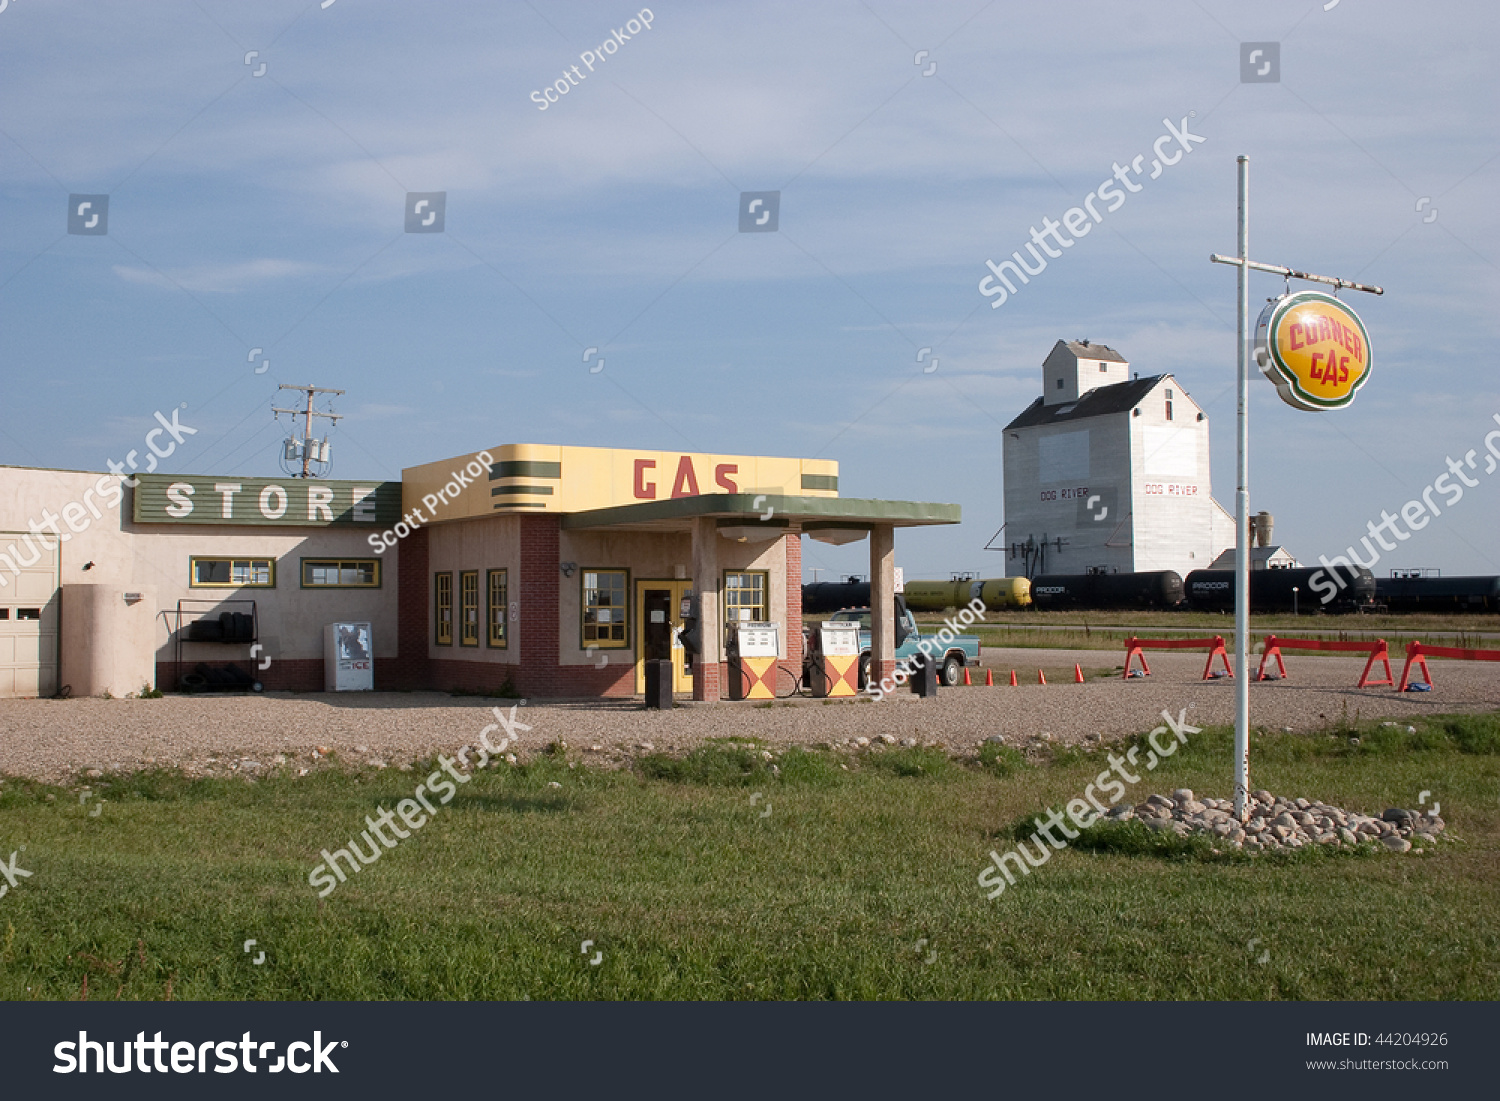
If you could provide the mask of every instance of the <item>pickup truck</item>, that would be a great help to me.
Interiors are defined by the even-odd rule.
[[[941,685],[954,686],[960,684],[965,665],[979,666],[981,642],[976,635],[956,635],[943,651],[933,650],[939,664]],[[921,654],[920,644],[924,637],[900,594],[896,598],[896,640],[895,659],[899,662]],[[858,622],[860,626],[860,645],[859,686],[862,690],[868,683],[871,657],[870,612],[869,608],[848,608],[826,617],[831,621]],[[811,645],[804,646],[804,655],[811,653]],[[804,667],[804,683],[808,682],[807,671]],[[812,629],[809,625],[804,633],[810,636]]]

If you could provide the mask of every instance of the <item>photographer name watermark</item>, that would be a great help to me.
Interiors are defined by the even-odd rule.
[[[620,49],[623,44],[635,36],[651,29],[655,14],[648,8],[644,8],[620,27],[612,29],[609,36],[597,47],[583,51],[579,56],[588,73],[581,72],[576,63],[564,69],[561,77],[543,89],[533,91],[529,98],[538,104],[539,110],[544,111],[558,102],[574,88],[579,86],[601,64]]]

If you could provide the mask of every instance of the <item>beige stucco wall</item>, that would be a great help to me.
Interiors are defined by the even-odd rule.
[[[117,586],[82,583],[62,586],[60,683],[68,685],[73,696],[95,696],[107,693],[119,698],[156,684],[156,671],[153,656],[155,593],[147,588],[128,590]]]

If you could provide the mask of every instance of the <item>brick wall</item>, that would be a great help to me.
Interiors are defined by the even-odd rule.
[[[795,680],[801,677],[804,645],[801,597],[802,557],[801,535],[794,533],[784,536],[786,608],[786,658],[778,664]],[[775,689],[779,694],[787,691],[785,677],[778,679]]]
[[[431,684],[429,648],[433,618],[429,570],[429,544],[427,528],[417,528],[401,541],[398,565],[398,624],[397,657],[393,659],[376,659],[375,686],[377,690],[429,688]]]
[[[231,665],[259,680],[266,691],[322,691],[324,687],[324,663],[322,659],[297,659],[275,660],[264,670],[258,669],[258,660],[236,659],[204,662],[184,659],[179,669],[184,674],[194,672],[200,663],[211,669],[221,669]],[[165,691],[179,691],[178,675],[179,667],[175,661],[157,661],[156,666],[156,686]],[[376,659],[376,687],[381,687],[381,664],[395,659]],[[234,690],[218,686],[209,685],[208,691]]]

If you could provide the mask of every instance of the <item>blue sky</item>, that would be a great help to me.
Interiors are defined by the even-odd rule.
[[[334,477],[399,477],[400,468],[509,441],[834,457],[844,495],[960,502],[965,523],[897,539],[907,576],[1003,572],[1000,556],[980,549],[1002,523],[999,430],[1040,391],[1039,364],[1057,338],[1088,338],[1118,348],[1142,374],[1173,372],[1213,424],[1214,495],[1233,508],[1234,272],[1206,258],[1235,248],[1235,155],[1252,157],[1253,258],[1384,285],[1386,296],[1349,295],[1372,334],[1373,376],[1349,411],[1311,415],[1284,406],[1264,378],[1252,384],[1252,505],[1277,515],[1277,537],[1307,562],[1338,551],[1423,489],[1496,427],[1497,180],[1500,170],[1491,3],[1283,2],[654,3],[651,23],[590,72],[579,59],[641,10],[634,3],[398,3],[391,0],[148,0],[127,4],[10,0],[0,18],[0,357],[7,382],[0,463],[94,469],[125,456],[172,406],[197,433],[164,466],[180,473],[275,474],[281,434],[268,412],[281,381],[342,388]],[[998,310],[977,292],[986,258],[1002,258],[1092,190],[1188,113],[1204,139]],[[1500,473],[1484,476],[1477,488],[1380,564],[1500,573]],[[65,234],[70,193],[110,195],[108,236]],[[781,190],[778,232],[737,232],[739,192]],[[445,233],[404,233],[405,195],[447,192]],[[1280,82],[1242,83],[1240,42],[1279,42]],[[864,571],[866,548],[806,545],[808,569]],[[585,78],[544,112],[530,98],[576,63]],[[1255,308],[1283,284],[1260,274],[1251,283]],[[590,374],[582,351],[598,346],[607,367]]]

